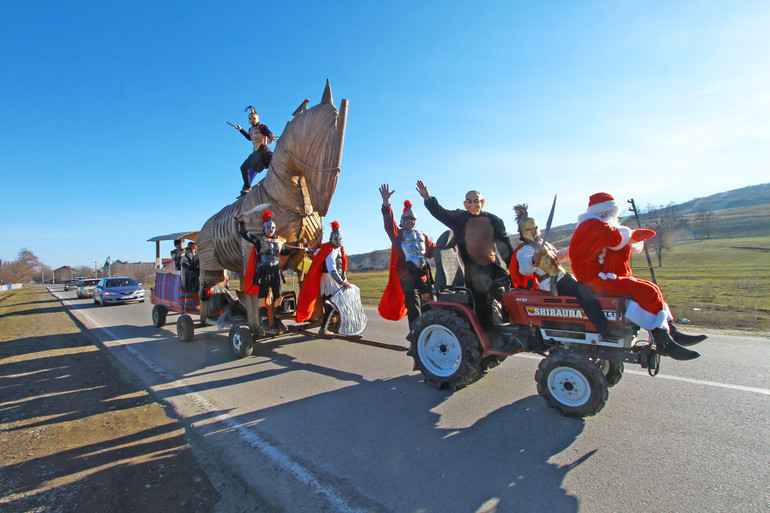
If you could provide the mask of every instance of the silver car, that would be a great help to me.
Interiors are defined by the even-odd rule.
[[[141,303],[145,301],[145,292],[140,283],[130,277],[112,277],[101,279],[95,287],[93,296],[95,304],[100,304],[104,306],[109,303],[120,303],[137,301]]]
[[[82,299],[83,298],[93,297],[94,291],[95,286],[99,283],[100,279],[82,279],[80,285],[77,289],[77,297]]]

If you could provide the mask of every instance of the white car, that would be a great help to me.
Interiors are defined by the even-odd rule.
[[[82,279],[80,285],[77,289],[77,298],[84,298],[93,297],[94,293],[94,289],[97,284],[101,281],[97,278],[98,279]]]

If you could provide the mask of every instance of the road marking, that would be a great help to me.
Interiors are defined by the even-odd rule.
[[[655,378],[686,382],[696,384],[716,387],[761,394],[764,395],[770,395],[770,389],[728,384],[723,383],[696,379],[662,374],[658,374]],[[644,376],[648,376],[647,372],[643,371],[624,369],[624,374]],[[516,357],[524,358],[542,360],[543,356],[527,354],[517,354]]]
[[[343,513],[364,513],[364,510],[355,508],[347,504],[344,499],[318,481],[313,474],[286,454],[243,426],[226,413],[206,420],[220,420],[237,433],[245,441],[264,455],[274,463],[304,484],[309,486],[317,493],[323,496],[339,511]],[[214,411],[218,408],[196,392],[179,381],[163,368],[146,357],[128,343],[120,345],[147,366],[151,371],[167,381],[160,392],[165,392],[172,388],[182,392],[186,396],[200,405],[208,411]],[[116,333],[99,323],[84,310],[77,310],[77,314],[83,314],[94,325],[116,342],[123,340]],[[157,387],[149,387],[155,391]]]

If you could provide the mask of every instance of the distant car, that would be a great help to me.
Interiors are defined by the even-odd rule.
[[[76,288],[80,285],[80,281],[77,279],[69,279],[71,280],[66,280],[64,283],[64,291],[68,291],[70,289]]]
[[[128,277],[111,277],[101,279],[94,288],[93,298],[95,304],[100,304],[104,306],[109,303],[120,303],[136,301],[142,303],[145,299],[145,292],[141,284],[132,278]]]
[[[100,279],[84,279],[80,281],[80,285],[77,289],[77,298],[84,298],[93,297],[94,291],[95,286],[99,283]]]

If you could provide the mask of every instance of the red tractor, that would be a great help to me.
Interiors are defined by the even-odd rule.
[[[481,326],[474,309],[472,292],[463,285],[462,266],[455,250],[451,232],[447,232],[437,240],[435,300],[424,303],[422,315],[415,321],[407,338],[411,344],[408,354],[414,358],[415,368],[423,374],[426,382],[453,390],[472,383],[486,371],[502,362],[506,357],[524,351],[545,355],[535,375],[538,391],[550,406],[569,416],[582,417],[594,415],[603,408],[608,397],[608,388],[620,382],[626,362],[639,365],[654,376],[659,370],[659,356],[649,342],[636,340],[640,327],[625,323],[622,315],[630,298],[597,296],[609,322],[631,328],[631,334],[621,339],[603,339],[583,312],[575,297],[554,296],[538,290],[511,289],[509,278],[493,283],[493,298],[503,323],[497,326],[494,338],[497,342],[493,348],[490,335]]]

